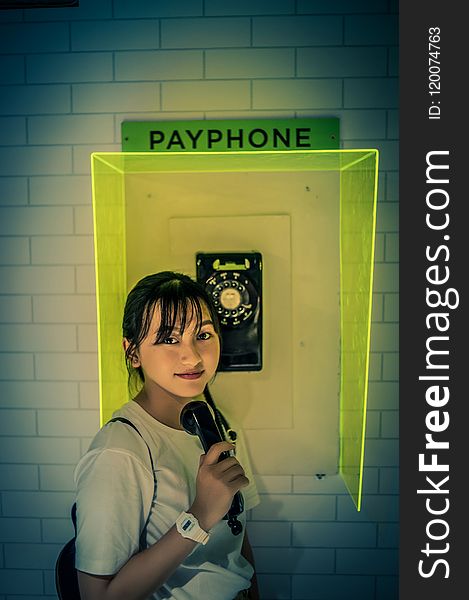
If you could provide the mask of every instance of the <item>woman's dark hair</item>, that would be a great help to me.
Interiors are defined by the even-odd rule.
[[[182,334],[189,322],[195,315],[197,328],[201,326],[203,307],[207,307],[216,332],[220,337],[220,328],[216,311],[211,298],[203,286],[186,275],[169,271],[165,271],[146,276],[135,285],[128,295],[124,311],[122,329],[124,338],[128,340],[129,344],[125,352],[125,359],[129,377],[129,388],[136,372],[139,380],[143,383],[144,379],[142,368],[132,368],[132,357],[144,339],[148,335],[153,314],[155,308],[157,304],[161,313],[161,322],[154,342],[161,342],[173,330],[177,319]]]

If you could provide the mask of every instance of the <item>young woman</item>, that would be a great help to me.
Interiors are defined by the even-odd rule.
[[[259,597],[254,574],[252,551],[245,530],[245,512],[257,504],[258,499],[241,433],[237,437],[235,455],[218,462],[221,452],[234,450],[234,446],[226,441],[215,444],[204,455],[199,439],[185,432],[180,426],[180,412],[186,404],[202,394],[215,375],[220,355],[220,335],[216,312],[204,288],[187,276],[170,271],[144,277],[129,293],[124,311],[123,330],[125,356],[131,379],[137,377],[141,381],[140,389],[134,398],[114,414],[131,422],[137,430],[122,421],[109,422],[96,435],[88,451],[77,466],[75,474],[77,489],[77,517],[76,564],[82,600],[142,600],[149,599],[202,600],[228,600]],[[245,510],[238,518],[243,523],[243,534],[234,536],[223,517],[228,511],[235,493],[241,490],[243,494]]]

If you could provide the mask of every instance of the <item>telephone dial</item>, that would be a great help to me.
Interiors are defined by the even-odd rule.
[[[262,257],[259,252],[243,253],[200,253],[196,255],[197,280],[204,285],[207,291],[211,296],[220,321],[222,338],[222,347],[219,371],[256,371],[262,369]]]
[[[207,404],[204,401],[192,401],[185,405],[181,412],[180,419],[181,425],[186,432],[192,435],[197,435],[205,452],[215,443],[223,441],[223,438],[219,430]],[[243,498],[240,492],[236,492],[234,496],[228,512],[224,517],[234,536],[242,532],[242,525],[236,517],[244,511],[244,503]],[[223,460],[229,456],[229,452],[222,452],[220,456],[219,461]]]

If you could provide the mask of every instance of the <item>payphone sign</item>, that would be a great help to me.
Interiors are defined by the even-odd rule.
[[[231,120],[162,121],[122,121],[122,151],[127,152],[207,152],[252,151],[261,150],[265,151],[306,150],[317,149],[326,150],[339,148],[339,118],[314,118],[313,119]]]

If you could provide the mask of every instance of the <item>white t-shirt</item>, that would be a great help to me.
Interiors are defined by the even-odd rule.
[[[129,419],[137,428],[141,436],[128,424],[117,422],[107,424],[97,433],[88,450],[76,467],[77,509],[76,567],[81,571],[97,575],[113,575],[138,551],[155,543],[171,528],[182,511],[187,511],[195,498],[197,474],[202,447],[198,438],[167,426],[156,420],[135,402],[131,401],[113,414]],[[210,530],[210,539],[206,545],[197,545],[166,582],[152,595],[151,599],[198,600],[232,600],[239,591],[249,587],[253,569],[240,553],[244,534],[233,536],[226,520],[222,520]],[[236,446],[236,457],[242,465],[251,484],[242,490],[245,510],[238,518],[245,528],[246,511],[258,504],[259,500],[241,431],[237,430],[238,435]],[[151,452],[154,468],[152,474],[148,448]],[[139,537],[143,529],[142,546]]]

